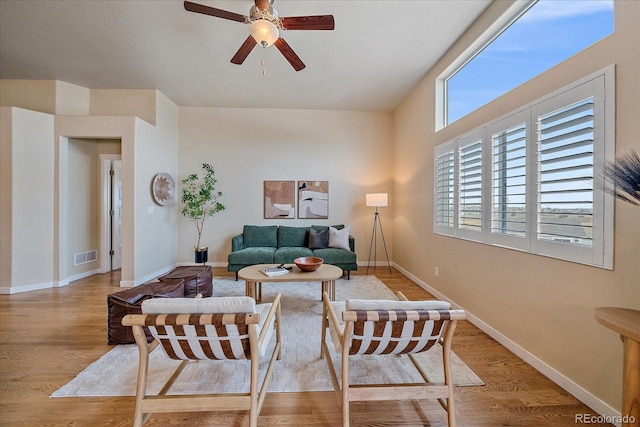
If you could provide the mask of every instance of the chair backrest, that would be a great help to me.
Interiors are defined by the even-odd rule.
[[[247,359],[251,357],[251,327],[255,338],[260,315],[256,313],[255,300],[248,297],[227,297],[225,298],[210,298],[194,299],[190,298],[156,299],[147,300],[142,305],[144,319],[140,321],[149,329],[153,337],[157,340],[168,357],[179,360],[230,359]]]
[[[349,349],[349,355],[376,354],[406,354],[423,352],[429,349],[439,341],[446,328],[447,321],[465,319],[464,311],[458,310],[425,310],[421,309],[407,310],[398,309],[394,310],[350,310],[343,312],[343,320],[353,324]]]

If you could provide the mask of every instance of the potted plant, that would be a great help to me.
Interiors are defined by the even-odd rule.
[[[217,181],[214,168],[209,163],[203,163],[202,167],[205,172],[201,180],[197,173],[192,174],[182,180],[182,196],[181,200],[183,205],[182,215],[190,219],[195,223],[197,234],[197,241],[195,247],[195,263],[206,263],[208,259],[208,247],[201,247],[201,238],[204,224],[207,219],[224,210],[225,206],[219,202],[218,198],[222,197],[222,192],[216,190]]]

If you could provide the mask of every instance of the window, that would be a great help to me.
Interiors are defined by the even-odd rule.
[[[610,67],[480,128],[435,148],[435,210],[434,232],[452,236],[606,268],[613,268],[613,199],[593,183],[602,173],[602,166],[613,158],[613,95],[614,69]],[[604,102],[607,95],[612,102]]]
[[[613,0],[529,0],[515,2],[502,19],[441,75],[438,83],[442,88],[438,105],[442,106],[438,126],[444,127],[558,64],[575,54],[609,35],[613,32]]]

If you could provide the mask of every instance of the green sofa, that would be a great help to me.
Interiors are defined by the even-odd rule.
[[[237,235],[232,238],[232,250],[228,257],[228,271],[236,272],[236,281],[238,277],[238,271],[247,266],[258,264],[293,264],[294,258],[312,256],[323,258],[324,263],[340,267],[350,280],[350,271],[357,270],[354,238],[348,234],[348,245],[350,250],[334,247],[323,247],[313,249],[309,247],[310,237],[310,228],[314,229],[314,239],[315,243],[315,232],[322,232],[329,227],[326,226],[297,227],[272,225],[268,226],[244,225],[242,234]],[[335,229],[342,230],[345,225],[334,225]],[[311,246],[318,247],[317,242]]]

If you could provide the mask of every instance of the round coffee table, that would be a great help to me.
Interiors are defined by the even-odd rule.
[[[315,271],[311,272],[303,272],[294,264],[284,266],[293,268],[286,274],[268,277],[259,270],[266,267],[274,267],[274,264],[258,264],[243,268],[238,273],[238,277],[246,282],[245,287],[246,295],[254,298],[259,303],[262,299],[262,283],[269,282],[321,282],[321,301],[323,292],[327,292],[331,300],[335,300],[335,280],[343,276],[343,270],[335,265],[323,264]]]

